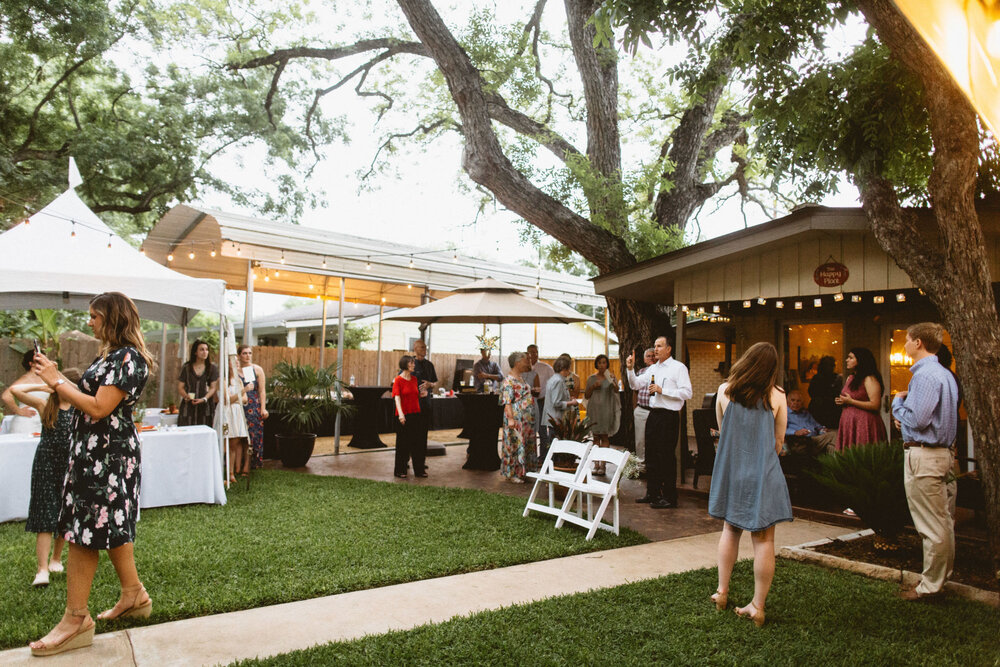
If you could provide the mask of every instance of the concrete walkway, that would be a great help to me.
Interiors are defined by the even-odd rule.
[[[93,646],[46,659],[33,659],[28,648],[0,652],[0,665],[140,665],[145,666],[226,664],[239,659],[271,656],[333,641],[349,640],[393,630],[403,630],[485,610],[618,585],[684,571],[715,566],[718,531],[625,548],[427,580],[254,609],[166,623],[97,635]],[[798,520],[776,527],[776,546],[794,545],[847,533],[843,527]],[[750,557],[750,537],[744,534],[740,557]],[[706,605],[712,590],[705,590]]]

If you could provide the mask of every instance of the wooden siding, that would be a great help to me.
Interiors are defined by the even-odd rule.
[[[771,246],[708,270],[702,267],[682,273],[675,278],[675,299],[678,304],[706,304],[714,302],[733,302],[762,297],[770,299],[829,294],[840,292],[910,289],[913,285],[908,276],[879,247],[873,237],[854,233],[834,234],[830,233],[776,247]],[[820,288],[813,280],[813,271],[831,257],[849,267],[849,278],[841,288]],[[987,243],[993,275],[1000,275],[1000,239],[990,238]]]

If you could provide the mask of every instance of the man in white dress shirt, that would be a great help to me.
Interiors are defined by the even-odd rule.
[[[683,363],[671,358],[672,344],[665,336],[656,339],[654,347],[656,362],[642,370],[638,377],[634,371],[635,354],[631,354],[627,359],[627,376],[631,387],[636,390],[648,386],[650,397],[650,408],[645,429],[645,445],[647,480],[646,495],[636,502],[647,503],[656,510],[677,507],[677,489],[676,451],[680,424],[680,412],[686,400],[692,398],[692,388],[687,367]]]

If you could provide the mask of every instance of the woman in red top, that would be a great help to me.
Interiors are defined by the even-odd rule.
[[[399,361],[400,374],[393,380],[392,393],[395,404],[395,413],[398,421],[397,426],[394,473],[396,477],[406,478],[409,460],[412,456],[413,469],[415,477],[426,477],[424,454],[421,447],[417,446],[420,433],[420,423],[424,416],[420,412],[419,398],[421,394],[418,381],[414,374],[415,366],[414,356],[404,355]]]

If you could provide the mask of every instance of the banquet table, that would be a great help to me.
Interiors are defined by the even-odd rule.
[[[353,420],[354,428],[350,447],[369,449],[387,446],[379,438],[377,425],[378,417],[379,400],[383,394],[392,388],[387,386],[366,387],[352,386],[350,390],[354,397],[353,402],[358,410]]]
[[[222,473],[222,464],[216,431],[206,426],[191,426],[167,430],[141,433],[141,471],[140,508],[148,508],[196,503],[226,504],[226,496]],[[29,501],[31,469],[39,438],[24,434],[0,435],[0,522],[26,519]]]
[[[462,468],[477,470],[499,470],[501,461],[498,452],[499,430],[502,424],[503,410],[499,403],[499,396],[495,394],[467,394],[459,394],[465,417],[465,426],[463,433],[468,433],[469,443],[467,451],[467,460]]]

